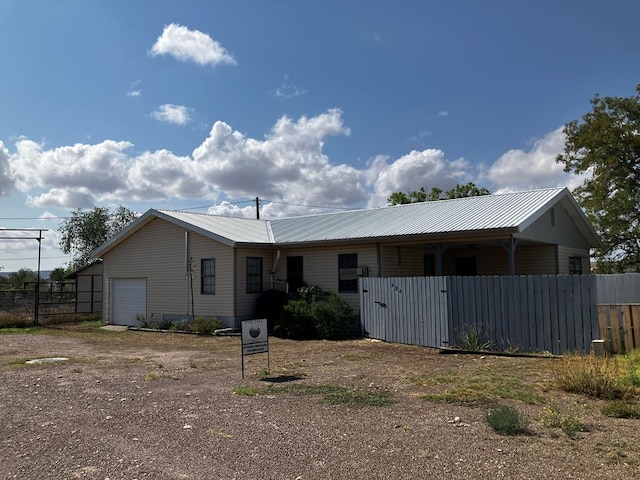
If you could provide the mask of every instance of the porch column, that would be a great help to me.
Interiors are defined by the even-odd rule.
[[[444,275],[443,274],[442,261],[442,257],[444,253],[449,247],[449,245],[443,244],[430,244],[426,247],[433,253],[434,257],[434,263],[435,275],[440,276]]]
[[[509,275],[514,276],[515,274],[515,251],[517,244],[517,239],[512,236],[509,240],[503,241],[499,241],[499,244],[507,251],[509,258]]]

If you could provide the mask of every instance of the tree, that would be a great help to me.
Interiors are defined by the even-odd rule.
[[[52,270],[49,275],[49,278],[51,281],[60,282],[64,281],[67,271],[62,267],[57,267]]]
[[[595,250],[599,271],[608,272],[640,271],[640,152],[640,84],[636,87],[637,95],[629,97],[601,97],[597,95],[591,100],[592,110],[582,117],[582,122],[575,120],[566,124],[563,130],[566,136],[564,152],[557,156],[556,161],[564,164],[564,171],[585,175],[585,181],[572,192],[586,213],[603,242],[603,247]]]
[[[443,190],[437,187],[432,187],[431,191],[427,194],[426,190],[422,186],[419,191],[414,191],[406,193],[400,192],[394,192],[388,199],[388,204],[393,205],[416,203],[430,201],[435,201],[443,199],[450,199],[486,195],[492,193],[484,187],[478,188],[472,181],[464,185],[458,184],[453,188],[446,191],[443,197]]]
[[[92,210],[86,211],[79,209],[72,212],[70,217],[64,220],[58,230],[61,235],[59,242],[62,251],[66,254],[72,254],[71,267],[76,270],[92,261],[91,252],[97,247],[124,228],[136,218],[136,214],[120,204],[115,211],[111,212],[106,207],[96,207]]]
[[[35,283],[37,279],[37,274],[28,268],[22,268],[17,271],[10,273],[8,278],[10,288],[18,290],[24,289],[27,283]]]

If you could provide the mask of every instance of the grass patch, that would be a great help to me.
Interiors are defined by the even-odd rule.
[[[591,355],[588,356],[568,356],[555,363],[553,371],[556,386],[566,392],[586,395],[592,397],[612,400],[623,398],[631,393],[633,386],[634,378],[632,374],[636,372],[635,365],[628,355],[625,359],[613,357],[599,357]],[[630,362],[631,367],[623,368],[622,363]]]
[[[290,385],[270,386],[265,388],[246,386],[236,387],[233,392],[240,395],[244,395],[253,396],[263,394],[285,394],[297,396],[318,395],[322,395],[324,401],[332,405],[342,405],[357,408],[369,406],[387,406],[394,402],[390,393],[386,391],[368,390],[337,386],[325,385],[291,384]]]
[[[0,328],[0,335],[24,334],[39,333],[43,328],[36,326],[31,326],[29,327],[20,327]]]
[[[435,384],[451,384],[451,387],[442,392],[425,394],[424,398],[431,401],[448,403],[467,404],[471,405],[492,403],[497,399],[513,399],[529,404],[535,404],[544,402],[543,397],[535,391],[534,387],[511,375],[503,374],[491,369],[486,368],[476,372],[467,378],[460,375],[450,374],[431,377]],[[425,377],[420,377],[423,381]]]
[[[19,358],[14,358],[10,359],[7,361],[7,365],[15,367],[18,366],[24,366],[28,364],[26,362],[30,359],[21,357]]]
[[[245,386],[238,386],[233,389],[233,393],[237,395],[252,396],[258,395],[262,393],[264,393],[264,389],[260,388],[261,387]]]
[[[503,405],[495,408],[489,411],[486,416],[487,423],[492,427],[494,431],[502,435],[516,435],[528,433],[528,423],[526,419],[521,416],[517,409],[513,407]]]
[[[605,404],[602,409],[602,413],[608,417],[632,419],[640,419],[640,405],[637,401],[627,400],[613,400]]]

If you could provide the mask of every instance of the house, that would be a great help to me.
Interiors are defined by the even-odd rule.
[[[286,288],[291,292],[304,283],[341,293],[358,312],[359,305],[358,278],[362,276],[385,277],[447,275],[511,275],[589,273],[590,249],[600,245],[599,239],[582,210],[566,187],[505,194],[484,196],[271,220],[255,220],[176,211],[150,210],[94,251],[93,256],[103,258],[103,317],[110,323],[135,325],[137,314],[159,320],[170,320],[192,315],[214,315],[231,327],[254,316],[256,300],[263,291],[272,288]]]

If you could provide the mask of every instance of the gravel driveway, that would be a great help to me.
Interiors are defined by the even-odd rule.
[[[136,332],[57,332],[45,335],[0,335],[0,479],[267,479],[506,478],[511,479],[586,478],[640,478],[638,421],[611,419],[593,414],[588,431],[573,440],[536,422],[543,405],[516,405],[533,422],[531,435],[509,437],[496,434],[485,422],[486,409],[429,402],[421,398],[421,390],[406,378],[422,371],[447,371],[486,361],[490,365],[507,361],[543,375],[549,360],[469,356],[437,355],[433,350],[365,341],[327,342],[297,342],[275,339],[271,341],[271,378],[307,384],[328,384],[389,391],[396,402],[389,406],[356,408],[326,403],[320,395],[261,394],[250,396],[233,393],[238,386],[265,388],[266,355],[248,357],[246,380],[241,379],[239,339]],[[51,356],[70,358],[64,362],[27,366],[24,360]],[[597,404],[588,407],[597,413]]]

